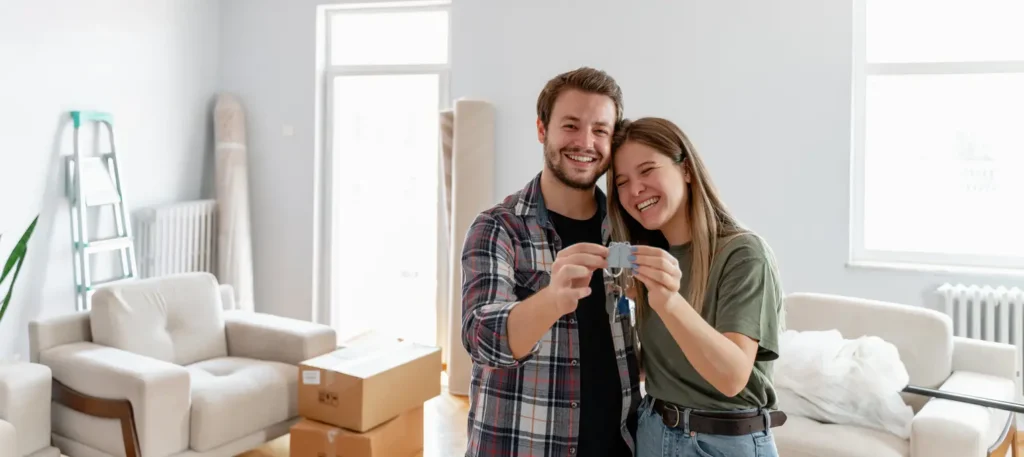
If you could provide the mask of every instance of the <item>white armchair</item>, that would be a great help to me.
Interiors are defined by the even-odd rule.
[[[0,363],[0,457],[59,457],[60,451],[51,445],[50,427],[51,413],[51,370],[43,365],[28,363]]]
[[[157,457],[190,455],[233,456],[287,433],[289,427],[297,421],[298,363],[336,349],[336,332],[328,326],[258,313],[232,310],[233,304],[222,303],[231,295],[209,273],[187,273],[108,286],[94,292],[91,310],[29,324],[31,358],[53,370],[54,397],[52,431],[53,443],[69,456],[96,456]]]
[[[952,336],[952,320],[945,314],[926,308],[824,294],[796,293],[786,297],[787,328],[799,331],[838,329],[845,339],[873,334],[895,345],[908,371],[911,385],[1003,401],[1018,401],[1017,382],[1020,369],[1020,356],[1014,346]],[[1016,424],[1015,415],[1001,410],[904,393],[904,401],[914,409],[910,440],[906,440],[879,430],[838,424],[826,424],[790,414],[787,423],[774,431],[780,457],[839,457],[854,456],[887,457],[905,456],[922,457],[959,457],[1006,456],[1015,446]]]

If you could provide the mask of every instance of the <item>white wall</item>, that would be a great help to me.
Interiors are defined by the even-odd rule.
[[[814,291],[848,294],[932,307],[931,291],[945,280],[1024,286],[1024,279],[848,268],[851,79],[852,9],[851,2],[810,0],[718,2],[708,0],[675,2],[631,2],[628,9],[614,0],[589,0],[584,8],[580,2],[455,0],[453,94],[494,100],[499,106],[497,163],[501,170],[495,186],[499,196],[520,188],[542,166],[542,153],[535,136],[535,99],[547,78],[578,65],[592,65],[609,71],[623,86],[627,117],[655,115],[675,120],[692,137],[732,210],[745,222],[766,237],[777,253],[787,291]]]
[[[0,18],[0,232],[6,233],[0,244],[0,259],[5,259],[12,246],[35,214],[42,213],[12,303],[0,327],[0,359],[12,352],[27,360],[27,323],[33,319],[74,311],[70,229],[61,155],[71,153],[72,126],[66,121],[68,110],[93,109],[113,112],[127,203],[137,206],[200,198],[208,185],[212,142],[209,113],[218,77],[218,2],[207,0],[110,0],[99,2],[63,0],[2,1]]]
[[[851,55],[852,15],[850,1],[790,0],[785,2],[741,1],[629,2],[607,0],[569,1],[531,0],[498,3],[491,0],[453,0],[453,97],[487,98],[498,105],[496,193],[503,196],[521,187],[543,165],[534,127],[536,96],[548,77],[583,64],[607,69],[624,86],[627,116],[660,115],[677,121],[694,139],[729,204],[741,219],[764,235],[777,251],[787,290],[841,293],[922,305],[933,288],[947,280],[1024,286],[1024,279],[846,268],[848,246]],[[221,22],[222,87],[239,93],[249,109],[257,306],[263,311],[300,318],[312,317],[313,233],[315,170],[314,80],[316,0],[223,0]],[[294,126],[295,136],[282,136],[283,125]]]

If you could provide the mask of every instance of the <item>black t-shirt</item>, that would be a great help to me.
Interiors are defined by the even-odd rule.
[[[631,455],[620,431],[620,419],[622,403],[621,385],[615,355],[608,313],[606,307],[602,270],[596,270],[591,279],[591,294],[580,301],[575,312],[578,327],[580,375],[580,414],[578,454],[585,457],[614,456],[627,456]],[[564,249],[576,243],[584,242],[603,245],[601,231],[602,218],[599,212],[587,220],[574,220],[553,212],[549,212]]]

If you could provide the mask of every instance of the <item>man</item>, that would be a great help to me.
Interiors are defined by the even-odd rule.
[[[639,388],[629,317],[616,313],[605,273],[610,228],[606,219],[605,195],[595,184],[610,166],[610,146],[614,128],[622,118],[622,93],[616,81],[600,70],[582,68],[556,76],[546,84],[537,101],[538,140],[544,145],[544,168],[527,186],[478,216],[468,230],[462,256],[463,282],[463,344],[474,361],[469,412],[467,456],[633,456]]]

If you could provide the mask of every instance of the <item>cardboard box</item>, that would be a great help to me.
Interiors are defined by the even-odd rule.
[[[355,344],[303,362],[299,365],[298,412],[302,417],[359,432],[365,432],[422,404],[441,394],[440,373],[442,365],[440,348],[406,342],[379,342]]]
[[[421,405],[365,433],[357,433],[315,421],[304,419],[293,426],[290,431],[290,457],[412,457],[424,449],[424,409]]]

